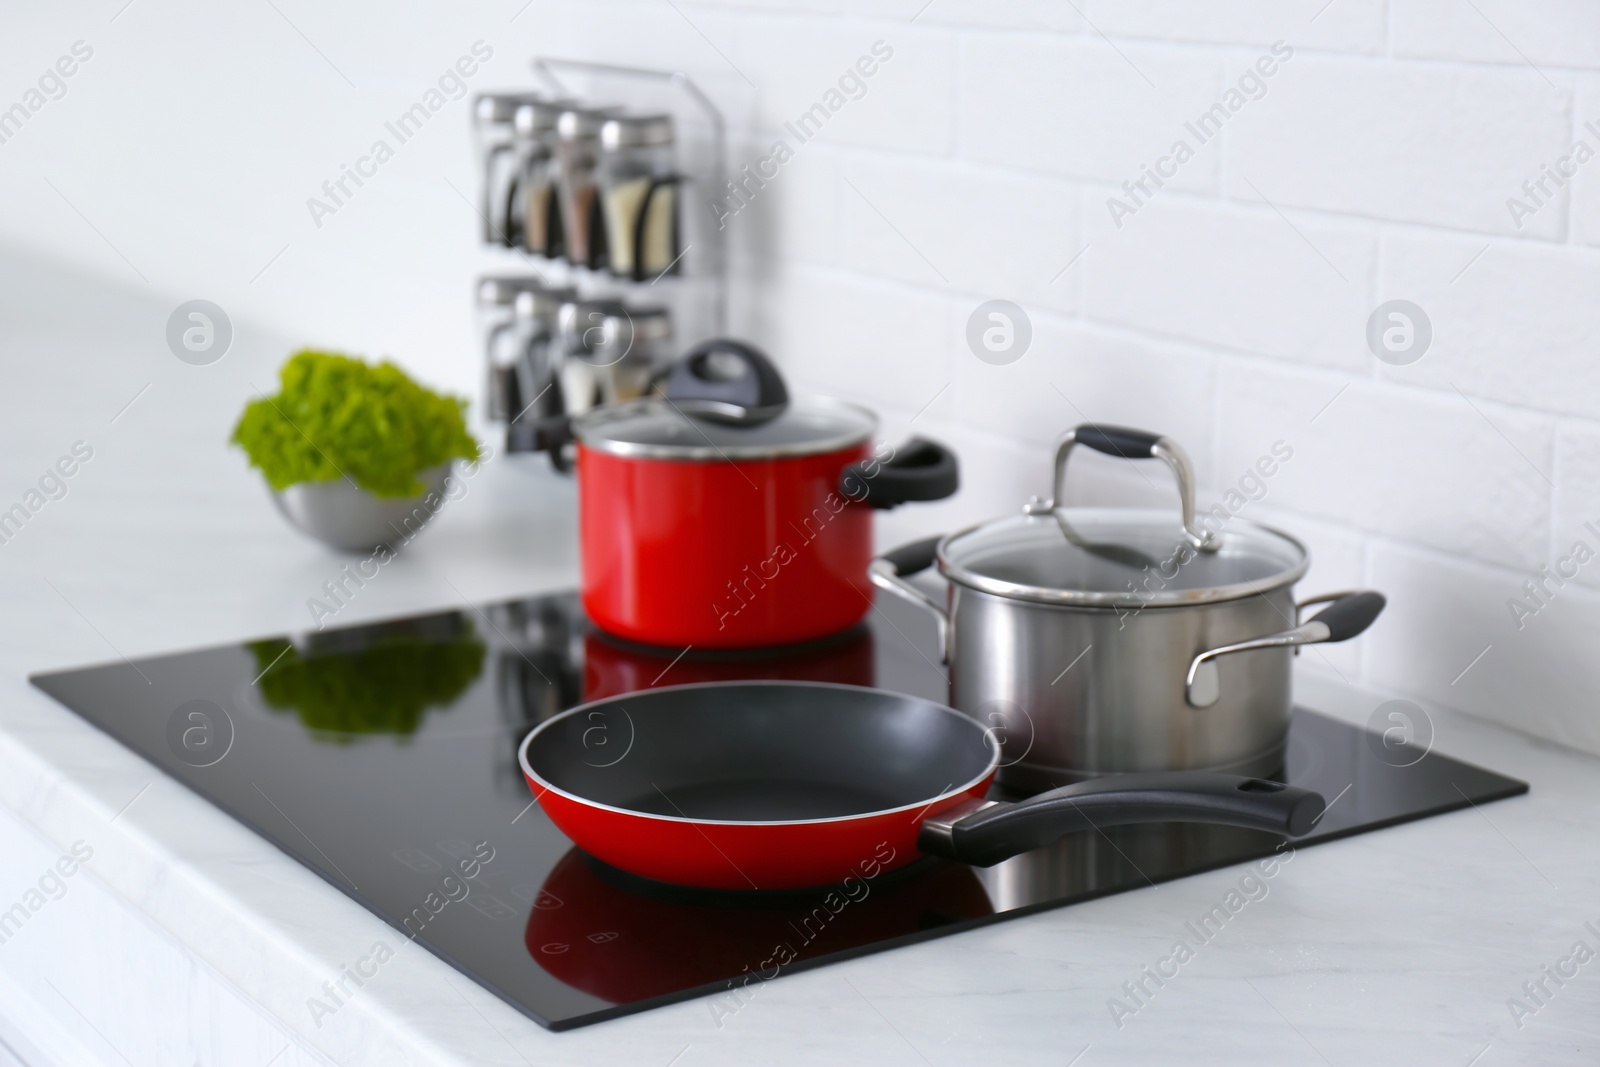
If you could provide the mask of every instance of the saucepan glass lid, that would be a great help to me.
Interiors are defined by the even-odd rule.
[[[980,590],[1020,599],[1080,606],[1173,606],[1233,599],[1279,588],[1301,578],[1309,562],[1305,548],[1291,536],[1241,518],[1231,518],[1217,533],[1213,549],[1196,548],[1173,513],[1149,509],[1064,508],[994,521],[950,536],[939,547],[938,566],[949,579]]]

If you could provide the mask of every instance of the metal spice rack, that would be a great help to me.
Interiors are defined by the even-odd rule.
[[[681,150],[678,168],[685,174],[689,189],[702,189],[701,196],[722,188],[726,181],[727,137],[726,122],[721,111],[688,74],[679,70],[662,70],[556,57],[535,57],[531,63],[536,74],[559,96],[578,96],[557,72],[667,84],[682,93],[705,120],[710,132],[710,148],[700,160],[682,158],[690,153]],[[687,208],[691,196],[679,205],[685,240],[678,258],[683,262],[675,276],[664,273],[644,283],[612,275],[602,275],[608,284],[642,289],[670,279],[674,285],[701,283],[709,287],[709,336],[726,335],[728,324],[728,259],[724,231],[712,223],[709,211],[696,218]],[[575,273],[584,274],[583,268],[573,268]]]

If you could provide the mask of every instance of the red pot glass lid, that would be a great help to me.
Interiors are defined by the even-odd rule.
[[[846,402],[820,398],[793,400],[779,416],[755,425],[735,425],[690,415],[667,400],[652,398],[590,412],[574,421],[574,432],[584,447],[630,457],[717,462],[820,454],[849,448],[871,439],[878,421],[870,410]]]

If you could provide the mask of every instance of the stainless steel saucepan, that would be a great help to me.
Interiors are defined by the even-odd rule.
[[[1164,436],[1112,426],[1083,425],[1063,435],[1056,446],[1053,500],[1029,502],[1022,514],[901,547],[871,563],[873,583],[934,612],[950,674],[952,706],[995,727],[1004,740],[1002,783],[1030,791],[1105,774],[1165,770],[1210,770],[1262,776],[1280,768],[1292,705],[1291,658],[1299,645],[1348,640],[1364,631],[1383,609],[1385,599],[1376,592],[1341,592],[1296,601],[1291,589],[1310,564],[1305,546],[1285,533],[1220,511],[1204,527],[1195,518],[1193,469],[1183,448]],[[1063,507],[1061,494],[1068,456],[1078,444],[1123,459],[1162,459],[1177,475],[1182,519],[1160,510]],[[949,586],[942,600],[906,578],[934,564]],[[1304,607],[1329,604],[1308,621],[1300,621]]]

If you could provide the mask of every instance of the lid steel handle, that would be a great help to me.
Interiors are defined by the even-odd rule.
[[[1211,552],[1221,547],[1215,535],[1200,530],[1195,519],[1195,478],[1192,462],[1184,449],[1170,438],[1145,431],[1104,424],[1083,424],[1062,434],[1058,440],[1054,465],[1053,498],[1043,504],[1029,505],[1028,512],[1034,514],[1048,514],[1063,506],[1067,457],[1078,444],[1112,456],[1128,459],[1160,459],[1172,469],[1177,480],[1182,512],[1182,521],[1187,539],[1197,550]]]

